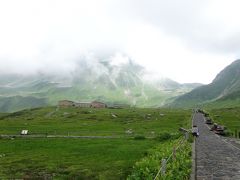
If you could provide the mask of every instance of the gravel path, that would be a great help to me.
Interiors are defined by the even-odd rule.
[[[201,113],[196,113],[194,117],[193,123],[199,127],[200,136],[196,140],[196,179],[199,180],[240,180],[240,149],[233,144],[228,141],[224,138],[216,135],[212,132],[211,132],[206,124],[204,124],[204,117]]]

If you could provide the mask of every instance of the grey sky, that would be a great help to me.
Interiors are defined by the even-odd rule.
[[[126,55],[149,70],[161,76],[166,76],[180,82],[198,82],[209,83],[221,69],[239,57],[240,33],[239,9],[240,1],[236,0],[203,0],[199,1],[187,0],[85,0],[10,0],[6,1],[0,0],[0,7],[0,73],[32,73],[42,71],[50,73],[61,72],[68,73],[74,69],[79,60],[86,59],[93,62],[109,55],[108,59],[113,59],[115,64],[127,61]]]

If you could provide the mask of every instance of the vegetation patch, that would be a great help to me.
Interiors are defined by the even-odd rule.
[[[209,110],[209,111],[211,115],[211,119],[212,117],[213,121],[219,124],[224,125],[227,129],[227,134],[235,137],[240,138],[240,108],[236,107],[235,108],[231,108],[213,109]]]
[[[146,150],[156,145],[158,142],[153,140],[139,141],[128,139],[80,139],[15,139],[11,140],[7,139],[0,139],[1,146],[0,147],[0,171],[0,175],[1,179],[9,179],[36,178],[40,178],[49,177],[57,179],[68,178],[93,179],[116,179],[125,178],[131,172],[133,164],[139,159],[142,158]]]
[[[160,173],[157,179],[173,179],[180,180],[189,179],[191,171],[191,144],[185,140],[180,143],[178,138],[174,140],[168,141],[166,141],[156,146],[156,147],[149,150],[148,151],[145,157],[139,161],[135,163],[132,174],[128,176],[127,180],[131,180],[142,179],[151,180],[155,178],[158,172],[161,167],[161,163],[163,159],[168,160],[166,164],[165,170],[165,174]],[[172,150],[177,147],[176,151]]]
[[[180,127],[189,127],[191,111],[185,110],[158,109],[150,108],[102,109],[69,108],[46,107],[46,108],[31,109],[11,114],[2,114],[0,122],[0,134],[5,135],[12,134],[15,138],[4,139],[0,139],[0,179],[76,179],[126,179],[129,174],[131,174],[135,163],[151,154],[159,147],[167,147],[171,148],[174,142],[179,135],[175,134]],[[20,133],[24,129],[29,130],[29,135],[42,135],[42,138],[16,138]],[[119,137],[110,139],[102,138],[93,138],[89,139],[73,138],[67,136],[76,136]],[[66,136],[66,138],[43,138],[47,135]],[[166,154],[166,158],[169,151],[162,149],[160,154]]]

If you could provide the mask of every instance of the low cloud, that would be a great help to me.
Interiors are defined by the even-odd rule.
[[[239,39],[240,23],[238,19],[240,13],[238,9],[240,2],[236,0],[205,0],[201,1],[181,0],[131,0],[90,0],[86,1],[68,0],[38,0],[34,1],[28,0],[11,0],[0,2],[0,21],[1,25],[0,34],[0,74],[18,73],[23,74],[32,74],[41,72],[49,74],[70,74],[84,61],[95,68],[98,61],[111,61],[112,65],[124,63],[129,58],[143,66],[148,70],[160,76],[164,75],[180,82],[198,82],[209,83],[219,71],[234,60],[239,57]]]

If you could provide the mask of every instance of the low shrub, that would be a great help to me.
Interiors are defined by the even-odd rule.
[[[159,141],[163,141],[172,140],[176,139],[180,137],[180,134],[176,133],[177,134],[171,134],[167,132],[163,132],[165,133],[162,133],[157,136],[156,137],[155,139]]]
[[[146,139],[146,137],[142,135],[137,135],[133,138],[136,140],[142,140]]]
[[[150,180],[154,179],[158,172],[161,167],[161,161],[163,158],[166,159],[171,156],[171,157],[167,163],[166,167],[166,171],[165,175],[160,175],[159,174],[158,179],[165,179],[163,180],[169,179],[182,180],[189,179],[191,171],[191,144],[187,141],[184,140],[183,142],[177,151],[174,158],[171,155],[173,151],[173,147],[176,146],[175,147],[179,145],[179,139],[171,141],[166,141],[159,145],[153,149],[149,150],[147,154],[144,158],[139,161],[135,163],[132,174],[128,176],[127,180],[138,180],[143,179]]]

